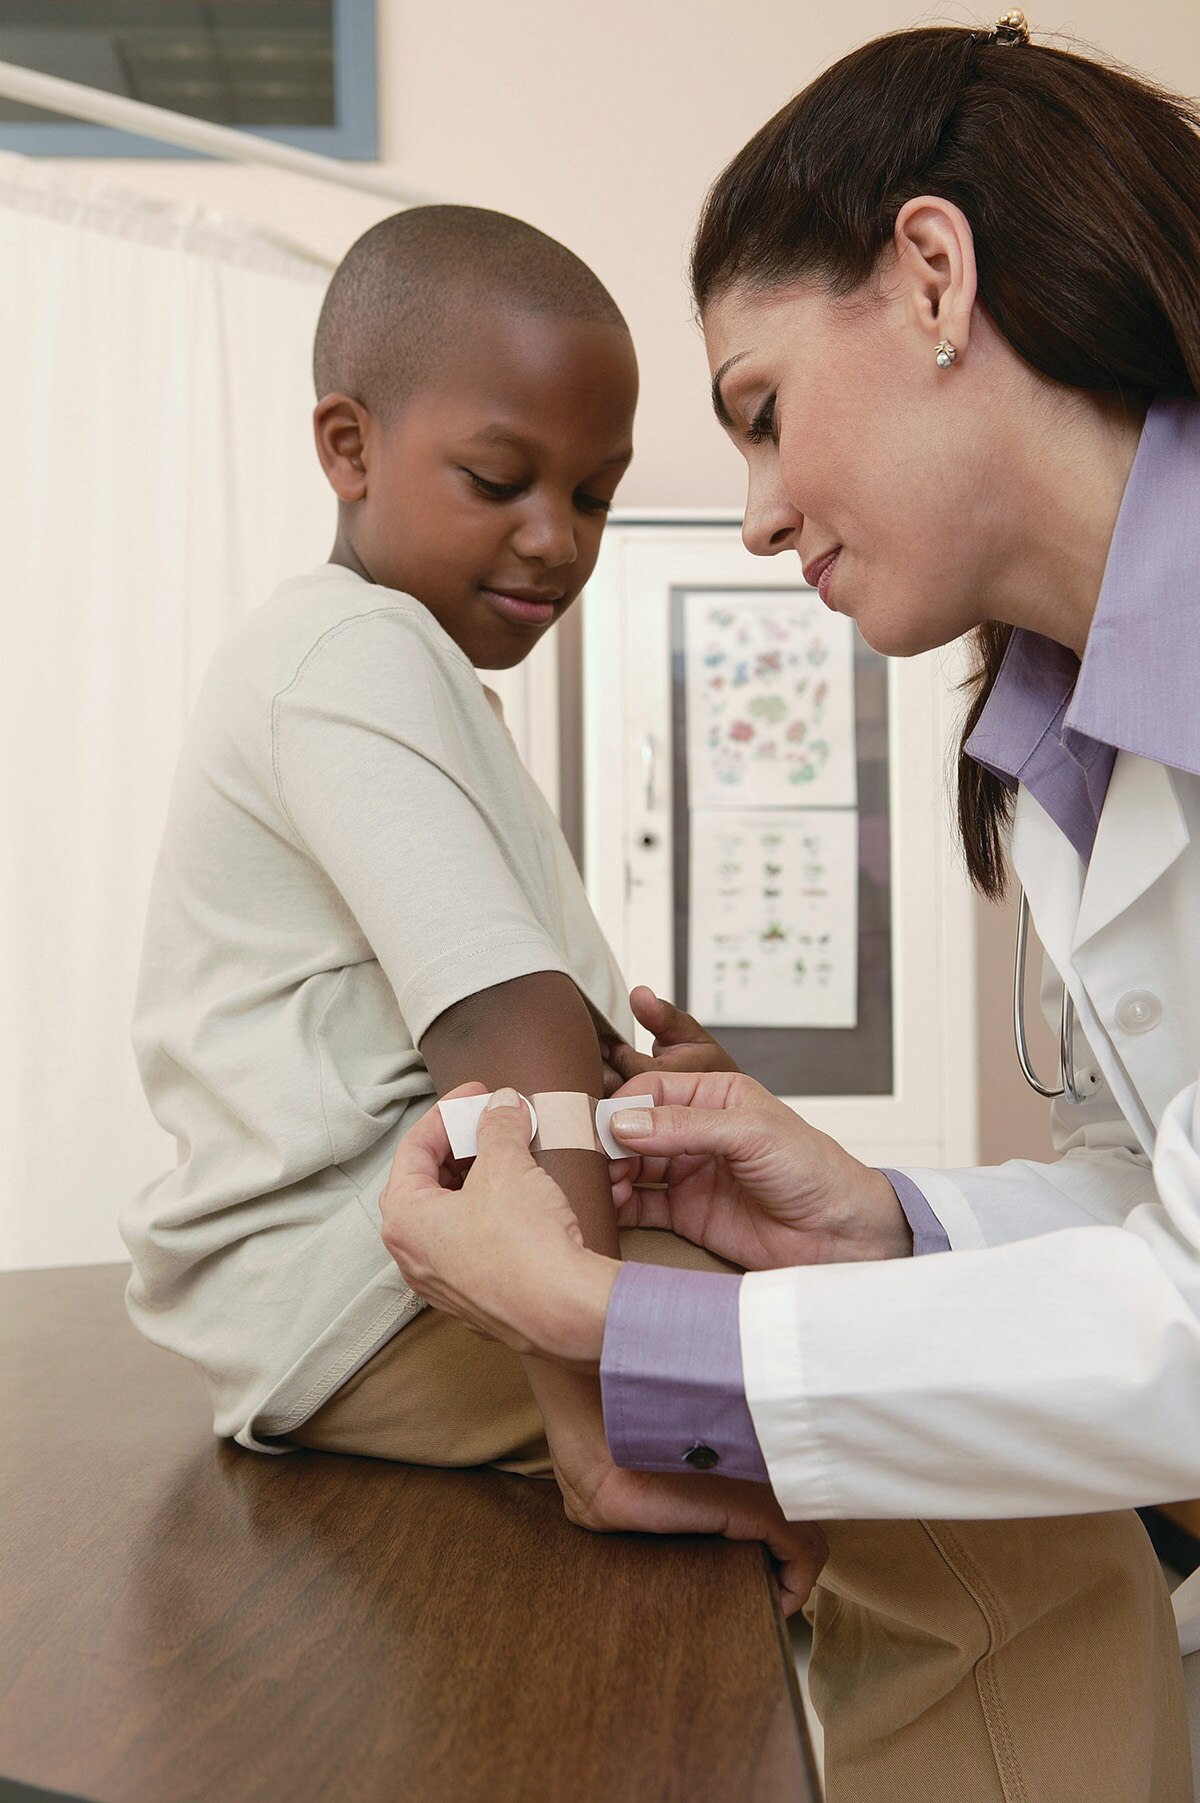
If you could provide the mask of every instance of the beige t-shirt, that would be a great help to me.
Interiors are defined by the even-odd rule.
[[[147,1337],[195,1361],[212,1387],[216,1431],[251,1446],[297,1426],[421,1307],[381,1244],[379,1199],[398,1137],[428,1107],[434,1090],[416,1047],[429,1025],[457,1000],[518,976],[552,969],[571,976],[601,1021],[631,1033],[625,990],[558,827],[471,663],[419,602],[331,565],[283,585],[221,648],[208,672],[184,743],[149,904],[133,1038],[144,1085],[158,1122],[177,1139],[178,1163],[129,1205],[120,1224],[135,1265],[127,1299],[134,1322]]]

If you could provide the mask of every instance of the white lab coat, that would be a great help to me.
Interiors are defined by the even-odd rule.
[[[1068,1514],[1200,1496],[1200,778],[1121,752],[1116,760],[1089,867],[1027,790],[1018,795],[1011,855],[1049,961],[1064,975],[1079,1016],[1074,1060],[1086,1101],[1053,1106],[1058,1161],[950,1171],[911,1170],[944,1225],[954,1253],[903,1261],[767,1271],[748,1275],[741,1289],[741,1340],[748,1401],[775,1491],[790,1518],[982,1518]],[[1176,1594],[1183,1651],[1200,1648],[1199,1573]],[[1045,999],[1056,1023],[1060,991],[1054,972]]]

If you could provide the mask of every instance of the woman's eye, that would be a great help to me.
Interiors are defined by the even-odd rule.
[[[775,441],[775,418],[776,396],[773,392],[748,427],[747,437],[750,443],[759,444],[769,440]]]
[[[522,490],[522,484],[507,484],[490,481],[470,469],[463,470],[478,491],[493,499],[508,500],[515,498]]]

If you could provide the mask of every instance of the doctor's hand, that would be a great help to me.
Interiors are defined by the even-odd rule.
[[[668,1229],[745,1268],[753,1270],[816,1263],[882,1259],[912,1255],[912,1235],[888,1178],[857,1160],[830,1137],[816,1130],[759,1084],[742,1074],[672,1074],[660,1072],[641,1075],[627,1088],[653,1094],[657,1106],[613,1115],[612,1135],[637,1156],[610,1165],[620,1226]]]
[[[696,1020],[670,1002],[656,996],[648,986],[636,986],[630,993],[630,1006],[639,1024],[654,1035],[653,1056],[644,1055],[619,1038],[601,1040],[606,1096],[611,1096],[626,1082],[653,1071],[693,1072],[738,1071],[738,1065],[724,1047]]]
[[[529,1153],[529,1117],[515,1089],[500,1089],[478,1121],[478,1155],[464,1178],[453,1160],[440,1110],[433,1106],[399,1141],[380,1206],[384,1244],[413,1290],[433,1306],[522,1355],[544,1356],[574,1369],[594,1372],[598,1368],[609,1298],[621,1264],[586,1248],[574,1213],[560,1188]],[[483,1094],[484,1085],[472,1082],[449,1093],[453,1097]]]
[[[464,1180],[452,1156],[439,1109],[431,1108],[400,1141],[381,1203],[384,1242],[410,1285],[432,1305],[522,1354],[549,1358],[594,1373],[600,1357],[609,1297],[620,1265],[586,1249],[567,1198],[529,1153],[527,1117],[515,1091],[500,1091],[478,1122],[479,1154]],[[565,1424],[550,1444],[567,1517],[588,1531],[709,1534],[765,1543],[771,1554],[781,1606],[789,1616],[803,1605],[827,1555],[824,1537],[814,1524],[788,1522],[768,1486],[695,1473],[659,1476],[616,1467],[605,1441],[597,1389],[593,1411]],[[455,1096],[482,1093],[484,1085],[474,1082],[452,1092]]]

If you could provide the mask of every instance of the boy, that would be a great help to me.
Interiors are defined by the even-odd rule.
[[[463,1082],[604,1094],[600,1036],[632,1030],[623,986],[551,812],[524,769],[476,670],[515,666],[578,596],[594,566],[605,517],[629,458],[638,373],[627,326],[599,280],[565,248],[521,222],[476,208],[422,207],[383,221],[356,243],[333,278],[316,332],[316,450],[339,504],[331,563],[283,586],[221,648],[207,677],[183,749],[149,908],[134,1035],[144,1084],[159,1121],[178,1138],[179,1163],[127,1209],[121,1226],[135,1262],[128,1307],[142,1332],[196,1362],[213,1391],[216,1432],[265,1451],[300,1444],[443,1465],[491,1462],[529,1473],[550,1470],[537,1397],[558,1476],[581,1518],[598,1485],[633,1485],[660,1498],[652,1517],[631,1503],[621,1524],[671,1527],[663,1481],[611,1475],[594,1382],[510,1354],[420,1306],[380,1242],[378,1201],[399,1136],[436,1096]],[[606,1162],[592,1151],[542,1153],[596,1249],[618,1252]],[[667,1235],[644,1235],[638,1256],[713,1262]]]

